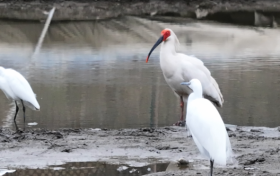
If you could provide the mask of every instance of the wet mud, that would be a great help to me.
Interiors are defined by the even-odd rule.
[[[0,156],[1,154],[0,165],[1,168],[15,169],[34,168],[43,168],[50,165],[60,165],[69,162],[84,162],[88,161],[95,162],[103,162],[111,164],[124,164],[139,167],[154,163],[165,163],[170,162],[170,164],[164,172],[155,173],[149,174],[154,176],[173,175],[206,175],[209,171],[209,161],[201,157],[191,137],[186,137],[186,130],[181,127],[175,127],[172,126],[159,128],[121,129],[117,130],[103,129],[66,129],[54,130],[38,129],[28,130],[17,133],[8,129],[0,129]],[[226,167],[215,166],[215,175],[275,175],[280,174],[280,135],[279,128],[249,127],[227,126],[228,133],[231,141],[235,160]],[[183,170],[178,168],[178,165],[185,166]]]

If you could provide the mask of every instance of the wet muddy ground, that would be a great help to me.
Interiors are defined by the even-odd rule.
[[[209,162],[201,157],[191,137],[186,137],[186,133],[185,128],[169,126],[155,129],[151,128],[129,129],[109,130],[111,129],[63,129],[54,131],[42,129],[27,130],[20,133],[16,133],[8,129],[1,129],[0,134],[0,153],[1,157],[0,162],[0,167],[9,169],[42,168],[52,165],[60,165],[69,162],[84,162],[88,161],[97,162],[104,162],[110,164],[123,164],[138,167],[158,162],[167,163],[175,163],[182,159],[187,160],[187,166],[185,170],[180,170],[176,167],[168,166],[166,171],[152,174],[151,175],[190,175],[204,175],[209,172]],[[280,174],[280,135],[279,128],[246,127],[232,126],[227,126],[228,133],[232,144],[235,160],[225,168],[215,166],[215,175],[275,175]]]

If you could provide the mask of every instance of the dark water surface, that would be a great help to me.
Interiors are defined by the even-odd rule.
[[[41,175],[39,176],[46,175],[61,176],[65,175],[70,176],[80,176],[87,175],[87,176],[91,175],[98,176],[140,176],[146,174],[165,171],[168,166],[168,163],[163,163],[153,164],[141,167],[131,167],[127,165],[116,165],[103,163],[93,162],[71,162],[73,163],[68,163],[63,165],[55,166],[51,166],[47,169],[19,169],[14,172],[10,173],[7,173],[3,176],[34,176]]]
[[[149,63],[145,63],[145,59],[150,49],[160,35],[161,30],[168,27],[174,30],[180,41],[181,45],[180,52],[198,57],[204,62],[218,82],[224,96],[225,101],[224,106],[220,111],[225,123],[241,125],[267,126],[272,127],[280,125],[279,105],[280,101],[280,66],[280,31],[276,29],[252,28],[217,24],[213,23],[178,20],[174,23],[129,17],[98,22],[72,22],[52,23],[40,51],[35,57],[31,57],[43,27],[43,23],[20,22],[0,22],[0,65],[13,68],[22,73],[30,83],[36,95],[42,110],[38,112],[27,109],[27,123],[38,122],[37,126],[31,126],[27,128],[118,128],[153,127],[171,125],[179,119],[179,101],[168,86],[163,78],[159,63],[159,49],[155,50],[150,59]],[[15,110],[14,104],[7,100],[4,94],[0,92],[0,126],[13,128],[13,117]],[[20,128],[24,125],[21,111],[17,119]]]

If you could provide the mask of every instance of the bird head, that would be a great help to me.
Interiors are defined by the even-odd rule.
[[[203,89],[202,88],[201,82],[197,79],[192,79],[191,81],[187,82],[182,82],[181,85],[186,85],[187,86],[194,91],[199,89]]]
[[[176,35],[175,34],[171,29],[165,28],[167,29],[165,29],[161,31],[161,35],[157,42],[154,45],[150,51],[146,59],[146,64],[148,61],[150,56],[153,51],[160,43],[165,42],[166,42],[172,38],[174,38],[176,42],[176,44],[179,44],[179,42]]]

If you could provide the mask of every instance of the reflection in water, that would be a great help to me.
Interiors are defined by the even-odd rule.
[[[126,165],[112,165],[104,163],[90,162],[75,162],[71,163],[68,163],[64,165],[55,166],[51,167],[48,169],[20,169],[13,173],[8,173],[3,176],[23,176],[52,175],[57,175],[78,176],[85,175],[106,176],[131,176],[129,175],[139,176],[151,173],[165,171],[168,165],[168,163],[161,163],[149,165],[141,167],[130,167]]]
[[[6,128],[9,127],[10,127],[11,123],[12,122],[14,121],[15,109],[16,111],[14,104],[15,106],[14,101],[10,101],[12,102],[10,103],[8,109],[6,111],[6,115],[7,113],[6,117],[7,117],[3,122],[2,127]]]
[[[202,60],[216,78],[225,99],[224,107],[219,110],[226,123],[241,125],[276,126],[280,123],[278,105],[280,100],[279,63],[280,52],[279,47],[279,31],[272,29],[260,29],[248,28],[188,21],[174,24],[132,17],[127,17],[118,19],[98,22],[70,22],[52,23],[46,36],[41,51],[35,59],[31,58],[37,41],[43,27],[43,23],[11,22],[0,22],[1,29],[0,34],[0,65],[13,68],[23,74],[30,83],[42,108],[39,112],[27,110],[27,122],[39,122],[35,127],[52,128],[70,127],[75,128],[127,128],[147,126],[159,126],[170,125],[179,119],[179,101],[174,95],[163,78],[159,63],[158,49],[152,54],[149,64],[144,62],[150,48],[160,35],[160,31],[166,27],[172,28],[177,35],[181,43],[180,51],[187,54],[196,56]],[[13,127],[12,107],[2,92],[0,94],[0,126]],[[22,127],[23,118],[17,118],[18,126]],[[23,117],[20,111],[19,117]]]
[[[181,164],[177,164],[179,163],[172,161],[174,162],[170,162],[166,169],[166,172],[174,171],[183,170],[191,169],[195,168],[193,166],[193,164],[189,163],[188,164],[184,164],[183,165]]]

